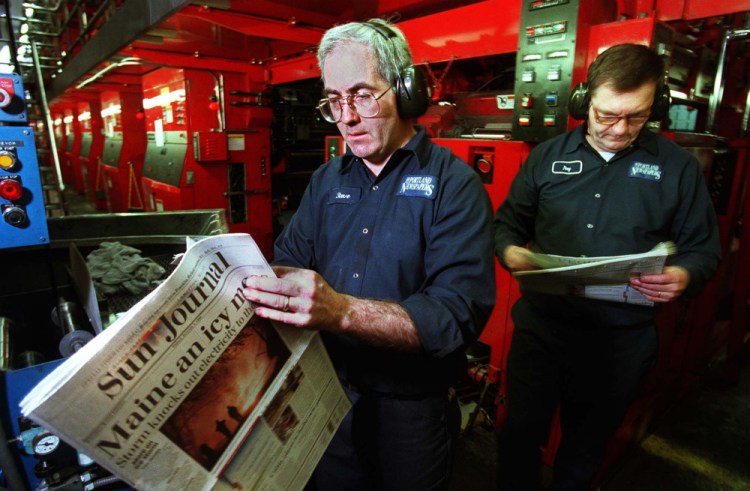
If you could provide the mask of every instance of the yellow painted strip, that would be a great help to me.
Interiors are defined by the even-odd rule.
[[[652,434],[641,443],[641,447],[647,452],[660,458],[674,463],[704,476],[712,482],[726,486],[730,489],[746,489],[750,488],[750,483],[745,476],[738,475],[704,458],[697,455],[693,452]]]

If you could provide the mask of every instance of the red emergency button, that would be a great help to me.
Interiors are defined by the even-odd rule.
[[[12,95],[4,88],[0,87],[0,108],[5,108],[9,106],[11,104],[12,100]]]
[[[11,178],[6,179],[0,180],[0,198],[11,201],[15,201],[20,200],[23,194],[22,184],[18,180]]]

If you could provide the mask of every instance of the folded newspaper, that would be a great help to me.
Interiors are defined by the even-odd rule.
[[[204,489],[281,490],[302,489],[350,405],[317,333],[275,324],[254,315],[254,308],[242,295],[241,279],[250,275],[274,275],[252,238],[246,234],[227,234],[204,239],[192,245],[168,279],[46,377],[21,402],[22,413],[54,433],[135,488],[147,490]]]
[[[644,253],[617,256],[581,257],[559,256],[528,252],[527,260],[542,269],[514,272],[515,276],[523,290],[552,294],[567,294],[602,300],[649,306],[655,304],[629,285],[629,280],[635,276],[661,273],[668,256],[676,253],[676,245],[671,242],[662,242],[649,251]]]

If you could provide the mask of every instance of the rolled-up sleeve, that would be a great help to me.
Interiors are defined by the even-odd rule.
[[[446,186],[436,207],[435,218],[430,230],[424,256],[426,277],[423,288],[408,297],[401,303],[413,320],[420,337],[424,351],[429,355],[439,357],[445,356],[463,347],[477,338],[488,320],[495,303],[495,286],[494,259],[492,245],[492,204],[477,175],[465,174],[447,180]],[[457,161],[455,165],[466,165]]]

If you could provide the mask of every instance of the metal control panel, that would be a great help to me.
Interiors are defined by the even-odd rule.
[[[15,74],[0,74],[0,217],[0,249],[46,244],[49,240],[38,159],[32,128],[25,125],[27,119],[24,94],[21,77]]]
[[[585,80],[586,52],[589,28],[594,24],[615,20],[614,2],[598,2],[591,0],[522,0],[522,4],[514,90],[515,100],[512,129],[512,137],[518,140],[538,142],[564,132],[568,129],[567,105],[573,83]]]

